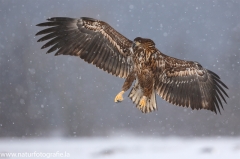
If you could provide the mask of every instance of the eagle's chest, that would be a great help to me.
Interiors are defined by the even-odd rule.
[[[133,57],[134,69],[134,70],[140,73],[141,72],[144,70],[147,70],[152,71],[154,60],[151,58],[152,57],[142,52],[139,53],[134,55],[136,56]]]

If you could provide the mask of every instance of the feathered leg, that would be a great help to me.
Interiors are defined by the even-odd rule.
[[[153,78],[152,78],[150,73],[148,72],[143,72],[143,74],[138,75],[140,87],[143,89],[143,95],[139,103],[140,109],[142,109],[146,106],[147,102],[147,99],[150,99],[151,97],[153,85]]]
[[[132,89],[129,94],[130,99],[135,103],[137,108],[141,110],[144,113],[148,113],[153,111],[157,109],[155,92],[154,85],[154,81],[152,77],[152,73],[150,73],[147,71],[142,71],[142,73],[137,75],[136,81]]]
[[[124,92],[125,92],[130,88],[132,84],[135,79],[135,73],[133,72],[131,72],[126,79],[122,87],[122,91],[117,94],[114,100],[116,102],[121,102],[123,100],[123,96]]]

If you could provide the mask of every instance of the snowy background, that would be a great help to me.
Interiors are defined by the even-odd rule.
[[[183,159],[240,159],[240,138],[179,138],[173,137],[157,138],[147,137],[119,136],[117,137],[86,138],[56,139],[53,138],[49,139],[20,139],[14,140],[8,139],[0,140],[0,157],[11,153],[8,152],[25,153],[27,152],[30,157],[21,157],[24,158],[48,158],[46,157],[50,153],[63,153],[67,158],[82,159],[124,159],[122,158],[131,159],[144,159],[148,158],[155,159],[177,159],[175,158]],[[35,152],[36,157],[31,157],[30,154]],[[13,159],[17,159],[19,157],[8,157]]]
[[[53,151],[58,148],[64,150],[66,144],[70,146],[65,150],[72,153],[71,157],[85,155],[83,158],[98,158],[129,157],[145,158],[150,155],[154,156],[171,157],[192,153],[196,155],[200,154],[212,157],[224,158],[224,153],[236,158],[240,151],[240,97],[239,93],[240,83],[240,0],[191,0],[145,1],[141,0],[129,1],[96,0],[68,1],[64,0],[60,1],[23,1],[0,0],[0,135],[0,152],[19,152],[24,150],[31,152],[36,146],[36,151]],[[54,54],[45,54],[46,50],[40,49],[43,44],[35,42],[41,37],[34,37],[41,28],[35,26],[49,17],[62,16],[78,18],[83,17],[90,17],[99,19],[107,22],[117,30],[131,40],[138,36],[153,39],[158,49],[168,55],[183,59],[197,61],[207,68],[217,73],[228,87],[229,98],[220,116],[205,110],[198,111],[174,106],[157,97],[158,111],[148,114],[142,114],[125,95],[125,100],[119,104],[114,103],[113,99],[121,89],[124,80],[112,76],[83,61],[76,57],[64,56],[54,57]]]

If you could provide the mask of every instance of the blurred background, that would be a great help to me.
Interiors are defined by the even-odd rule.
[[[240,133],[240,97],[239,93],[240,83],[240,0],[221,0],[217,1],[203,0],[167,0],[151,1],[137,0],[133,1],[87,0],[56,1],[0,0],[0,7],[0,131],[0,137],[14,138],[57,137],[106,137],[113,136],[117,137],[124,136],[165,137],[173,136],[182,137],[238,137]],[[119,104],[114,103],[114,97],[121,89],[124,79],[119,79],[104,72],[92,65],[88,64],[76,57],[64,56],[54,56],[54,54],[45,54],[47,50],[40,49],[44,43],[36,43],[40,37],[35,37],[36,32],[43,29],[34,25],[44,22],[47,18],[56,16],[77,18],[82,17],[91,17],[105,21],[118,31],[131,40],[138,36],[152,39],[156,44],[157,48],[167,55],[187,60],[197,61],[220,76],[222,80],[230,89],[226,91],[230,97],[225,105],[221,115],[216,115],[212,112],[204,110],[198,111],[171,105],[157,97],[158,111],[148,114],[142,114],[127,96],[129,92],[125,93],[125,100]]]

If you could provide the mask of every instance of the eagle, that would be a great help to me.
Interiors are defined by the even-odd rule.
[[[47,21],[36,25],[42,27],[48,27],[36,33],[36,36],[43,35],[37,42],[48,41],[40,48],[43,49],[49,47],[47,54],[56,51],[55,56],[60,55],[66,55],[77,56],[89,63],[92,64],[108,73],[125,79],[125,81],[120,92],[116,96],[114,101],[119,102],[123,101],[123,94],[133,86],[128,96],[138,108],[144,113],[148,113],[157,110],[156,98],[156,94],[168,102],[176,106],[189,107],[193,109],[204,109],[212,111],[219,114],[223,108],[223,101],[227,104],[225,98],[229,96],[224,90],[229,88],[222,82],[217,74],[203,67],[200,63],[192,61],[187,61],[168,56],[164,54],[155,47],[155,43],[151,39],[138,37],[132,41],[127,38],[117,31],[106,22],[91,18],[85,17],[78,18],[58,17],[47,18]]]

